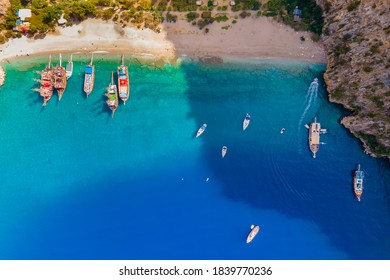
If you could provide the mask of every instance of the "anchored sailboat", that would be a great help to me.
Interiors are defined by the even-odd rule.
[[[66,75],[66,71],[64,67],[62,67],[62,57],[60,53],[60,61],[58,66],[54,67],[53,72],[53,86],[57,91],[59,100],[61,100],[63,94],[66,88],[67,82]]]
[[[85,70],[84,85],[84,91],[88,97],[91,92],[92,92],[94,84],[94,72],[93,59],[93,55],[92,53],[90,64],[86,66]]]
[[[72,75],[73,71],[73,66],[72,55],[74,54],[71,54],[70,58],[66,66],[66,77],[67,81]]]
[[[123,54],[121,60],[121,64],[118,68],[117,72],[118,78],[119,96],[124,103],[125,104],[127,103],[125,102],[129,99],[130,93],[130,82],[129,77],[128,68],[124,63],[124,56]]]
[[[106,103],[111,111],[112,111],[112,119],[114,116],[114,114],[118,106],[118,92],[116,84],[114,82],[114,73],[112,72],[111,82],[107,88],[107,92],[105,95],[108,99],[107,98]]]
[[[305,127],[309,129],[309,137],[308,135],[309,143],[309,147],[311,151],[313,154],[313,158],[316,158],[316,153],[318,152],[320,143],[321,144],[325,144],[324,142],[320,142],[320,134],[323,133],[327,133],[327,129],[321,128],[320,122],[319,124],[316,119],[315,117],[314,120],[310,125],[311,126],[305,125]]]
[[[360,171],[360,164],[358,164],[358,167],[356,171],[355,169],[354,176],[354,191],[357,198],[359,202],[360,202],[363,190],[363,185],[364,173],[361,169]]]

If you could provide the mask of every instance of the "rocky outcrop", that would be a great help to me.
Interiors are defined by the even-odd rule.
[[[390,31],[389,15],[390,11],[390,0],[317,0],[317,3],[324,9],[325,22],[323,33],[323,41],[327,56],[328,63],[324,78],[327,85],[330,101],[342,104],[345,108],[349,109],[354,113],[342,119],[341,123],[363,142],[366,152],[374,156],[386,157],[390,158],[390,47],[389,43]]]

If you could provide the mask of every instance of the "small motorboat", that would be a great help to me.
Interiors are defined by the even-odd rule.
[[[251,231],[247,237],[246,242],[246,243],[250,243],[258,233],[260,229],[260,227],[258,226],[251,225]]]
[[[282,135],[284,133],[285,129],[286,128],[282,128],[280,132]]]
[[[250,122],[250,115],[247,113],[245,118],[243,122],[243,130],[245,131],[247,128]]]
[[[199,129],[197,133],[196,138],[197,138],[204,132],[207,127],[207,124],[203,124]]]
[[[228,147],[224,146],[222,148],[222,158],[224,158],[227,152],[227,148]]]

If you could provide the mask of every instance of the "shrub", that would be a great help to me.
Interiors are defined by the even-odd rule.
[[[358,0],[359,1],[355,1],[351,3],[347,6],[347,10],[350,12],[354,10],[359,6],[361,2]]]
[[[224,22],[228,20],[228,16],[227,18],[226,14],[221,14],[217,15],[214,19],[216,20],[214,21],[220,22]]]
[[[318,33],[314,33],[311,35],[311,39],[315,42],[321,41],[320,40],[320,35],[316,34]]]
[[[372,71],[372,68],[369,66],[364,66],[363,69],[366,73],[367,71],[367,73]]]
[[[245,11],[243,11],[239,14],[241,18],[246,18],[247,16],[247,12]]]
[[[339,99],[343,97],[344,95],[344,89],[340,87],[337,87],[331,94],[332,97],[336,99]]]
[[[199,14],[195,12],[191,12],[186,15],[187,16],[187,20],[190,21],[192,21],[199,17]]]
[[[112,18],[115,12],[116,11],[112,8],[108,9],[105,9],[102,14],[102,18],[105,20],[108,20]]]
[[[211,12],[207,11],[203,12],[202,12],[201,16],[203,19],[207,18],[211,18]]]

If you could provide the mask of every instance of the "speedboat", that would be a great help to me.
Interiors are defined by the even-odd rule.
[[[354,191],[359,203],[361,198],[363,190],[363,186],[364,172],[360,170],[360,165],[359,163],[357,170],[355,170],[354,175]]]
[[[203,124],[199,129],[197,133],[196,138],[197,138],[204,132],[207,127],[207,124]]]
[[[251,225],[251,230],[248,236],[247,235],[246,243],[250,243],[258,233],[260,229],[260,227],[258,226]]]
[[[250,122],[250,115],[247,113],[245,118],[243,122],[243,130],[245,131],[248,126]]]
[[[226,154],[227,150],[227,148],[228,147],[224,146],[222,148],[222,158],[224,158]]]
[[[282,135],[284,133],[285,129],[286,128],[282,128],[280,132]]]

